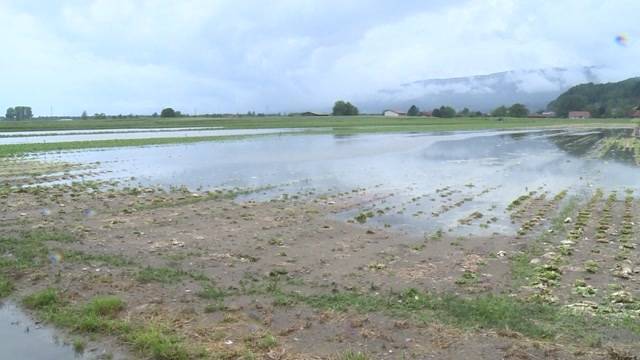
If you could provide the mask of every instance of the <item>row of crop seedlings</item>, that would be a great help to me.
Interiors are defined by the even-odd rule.
[[[511,216],[512,222],[520,219],[537,201],[542,200],[546,197],[546,192],[536,197],[533,196],[539,192],[535,191],[532,191],[528,193],[520,196],[509,204],[507,208],[508,211],[512,212]]]
[[[624,204],[624,214],[623,214],[621,231],[619,239],[620,244],[619,251],[616,255],[615,259],[619,261],[611,271],[612,275],[625,281],[632,279],[638,270],[632,268],[632,262],[628,260],[631,254],[630,250],[635,249],[634,236],[634,218],[633,214],[634,198],[632,190],[626,190],[626,194]],[[631,291],[630,293],[622,283],[614,284],[611,288],[612,292],[608,296],[608,304],[599,308],[599,312],[608,313],[621,313],[638,317],[640,314],[640,302],[632,296]]]
[[[554,255],[547,262],[536,267],[534,271],[534,279],[532,284],[537,291],[532,297],[532,300],[547,303],[552,303],[557,301],[557,297],[554,296],[551,288],[557,286],[561,280],[562,274],[560,268],[564,261],[564,257],[572,256],[574,246],[577,240],[581,239],[584,234],[584,229],[588,224],[595,206],[603,198],[603,192],[599,188],[586,204],[579,211],[573,229],[569,231],[567,239],[563,240],[555,248]],[[583,292],[589,296],[595,295],[596,290],[582,282],[576,284],[577,292]],[[565,193],[562,197],[566,196]]]
[[[640,316],[640,304],[625,287],[623,283],[613,283],[608,286],[608,293],[601,303],[598,304],[590,301],[583,301],[567,306],[575,310],[586,311],[604,314],[619,314],[628,315],[636,317]],[[627,189],[624,204],[624,213],[622,221],[622,228],[619,239],[622,244],[619,248],[624,254],[618,253],[616,259],[623,262],[618,263],[611,271],[613,276],[625,280],[631,279],[634,272],[629,262],[624,262],[628,257],[628,248],[632,248],[633,243],[631,241],[634,232],[633,219],[633,206],[634,200],[632,191]],[[611,209],[617,200],[614,192],[608,198],[603,209],[603,217],[599,223],[596,238],[598,242],[608,242],[606,234],[602,235],[602,231],[607,231],[612,218],[611,214]],[[574,287],[574,292],[585,297],[590,297],[595,296],[597,290],[590,286],[583,280],[576,280]],[[600,270],[597,262],[593,260],[589,260],[584,263],[585,272],[595,274]]]
[[[567,190],[563,190],[554,196],[554,198],[550,201],[541,206],[532,217],[523,223],[517,233],[520,236],[524,236],[541,223],[552,209],[556,208],[561,201],[565,198],[567,194]],[[538,199],[541,201],[546,198],[546,194],[542,194]]]
[[[575,221],[573,229],[569,232],[568,236],[568,240],[576,241],[582,239],[584,232],[585,228],[588,224],[590,220],[592,215],[593,209],[596,203],[602,199],[603,195],[602,189],[597,189],[596,192],[585,206],[579,211]]]
[[[634,197],[633,194],[633,190],[627,189],[624,204],[624,210],[621,227],[619,241],[624,244],[630,243],[633,238],[634,234],[633,208]]]
[[[608,197],[602,210],[602,215],[598,223],[595,237],[597,242],[604,243],[609,243],[609,233],[611,229],[612,215],[612,209],[615,204],[617,200],[617,194],[614,190]]]

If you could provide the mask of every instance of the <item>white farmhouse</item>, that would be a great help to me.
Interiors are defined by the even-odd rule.
[[[398,111],[390,110],[385,110],[384,109],[383,114],[385,117],[397,117],[406,115],[407,114]]]

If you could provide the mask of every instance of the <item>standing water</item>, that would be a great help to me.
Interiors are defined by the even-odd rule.
[[[88,359],[113,358],[112,355],[106,355],[103,350],[93,351],[88,351],[85,353],[76,352],[71,345],[63,343],[56,335],[54,330],[48,327],[40,325],[23,312],[14,304],[10,302],[0,303],[0,337],[1,341],[0,354],[0,359],[41,360]]]

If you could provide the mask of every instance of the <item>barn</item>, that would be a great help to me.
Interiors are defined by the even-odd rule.
[[[402,112],[387,109],[383,111],[383,115],[386,117],[394,117],[405,116],[406,114]]]

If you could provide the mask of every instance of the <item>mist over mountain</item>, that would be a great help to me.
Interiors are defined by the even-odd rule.
[[[532,111],[545,109],[548,103],[573,86],[578,84],[590,82],[597,83],[601,81],[598,72],[600,68],[591,66],[576,68],[554,68],[530,70],[517,70],[481,75],[443,79],[433,79],[421,80],[403,84],[393,88],[383,89],[360,102],[361,108],[368,112],[379,112],[387,108],[405,111],[413,104],[424,110],[430,110],[441,105],[449,105],[459,110],[465,107],[475,111],[487,112],[501,105],[509,105],[515,103],[523,103]]]

